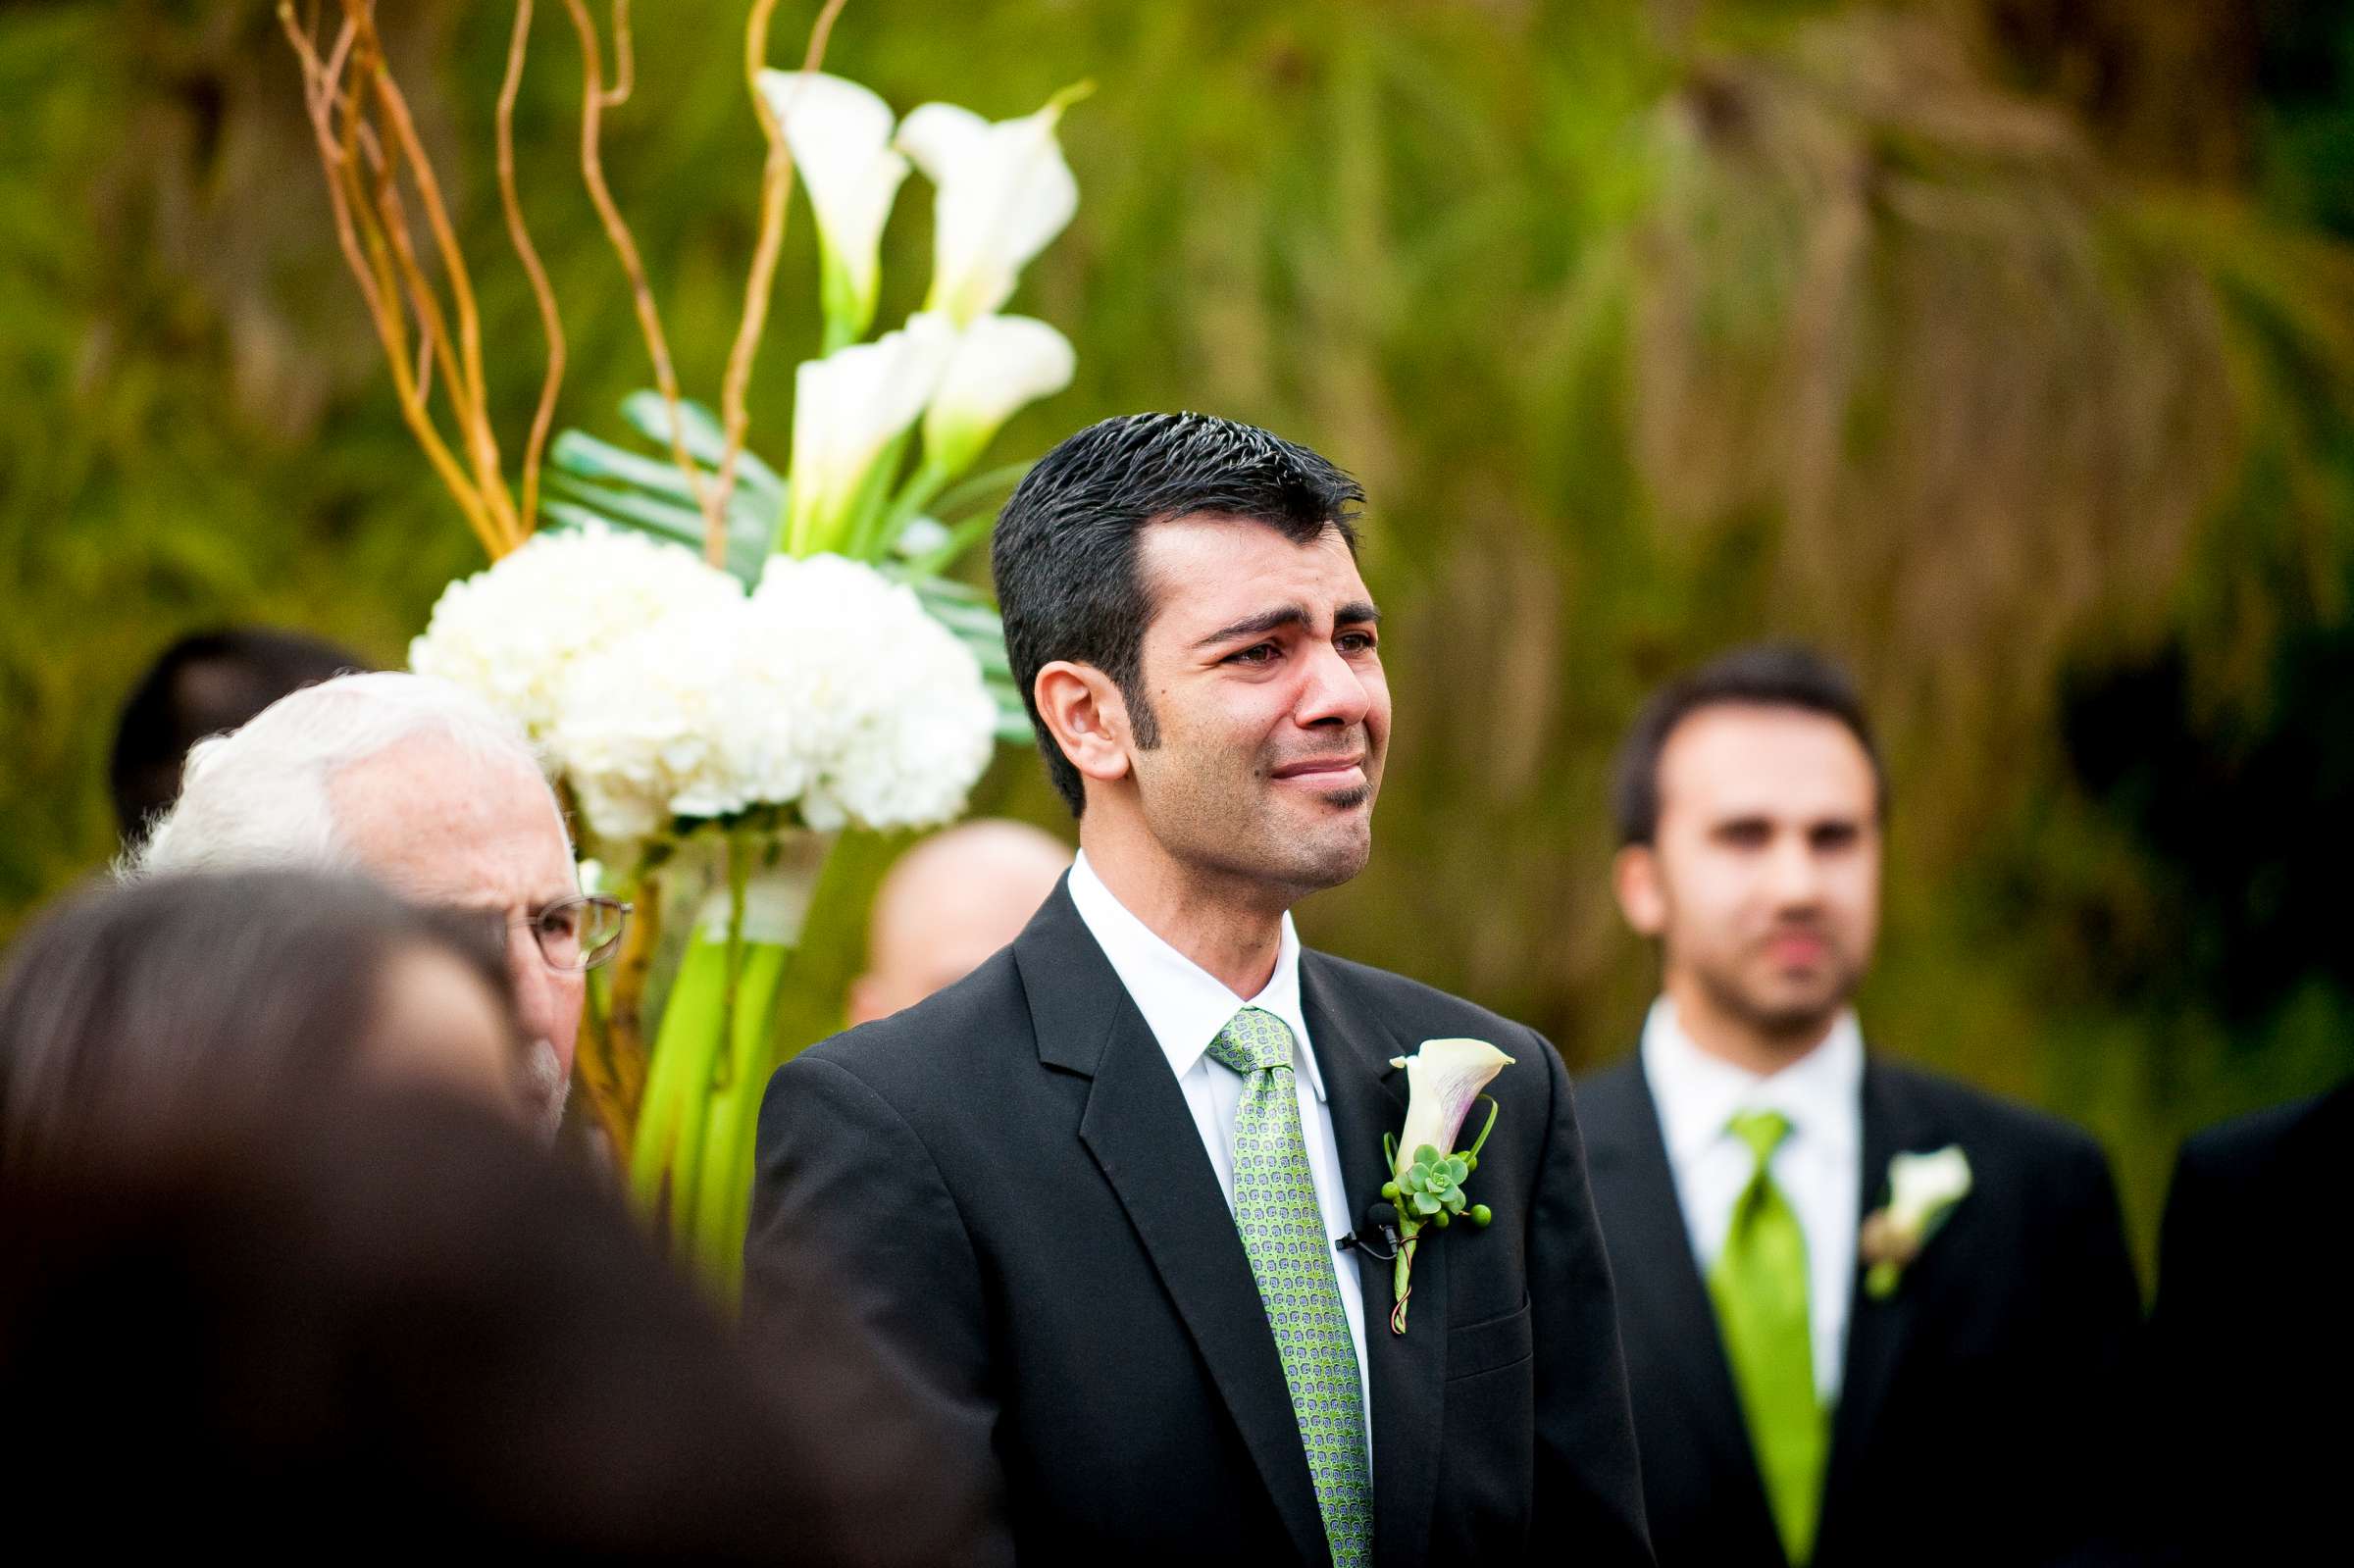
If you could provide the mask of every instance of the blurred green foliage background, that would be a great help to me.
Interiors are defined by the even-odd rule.
[[[1896,790],[1887,931],[1864,1010],[1874,1042],[2087,1123],[2114,1152],[2145,1257],[2177,1138],[2209,1120],[2323,1087],[2354,1066],[2354,963],[2340,921],[2354,768],[2354,12],[2341,0],[2157,8],[2124,0],[1636,0],[1168,4],[1020,0],[964,8],[851,0],[828,61],[905,109],[935,97],[1008,117],[1084,76],[1100,89],[1064,121],[1082,210],[1014,300],[1079,345],[1078,382],[1008,429],[1002,460],[1113,411],[1204,407],[1303,437],[1361,475],[1399,719],[1372,869],[1301,913],[1309,940],[1463,992],[1543,1027],[1578,1067],[1630,1047],[1654,973],[1609,903],[1603,784],[1614,738],[1652,683],[1722,645],[1767,632],[1812,637],[1853,663],[1882,717]],[[50,0],[1,9],[0,426],[0,934],[115,850],[102,778],[114,707],[151,654],[181,631],[243,620],[315,628],[395,663],[444,582],[479,565],[477,548],[410,442],[332,231],[290,57],[266,0]],[[690,394],[714,401],[755,226],[760,137],[740,84],[741,0],[640,3],[636,97],[606,118],[607,172],[644,250]],[[384,21],[474,257],[509,448],[519,445],[543,363],[532,303],[501,235],[488,149],[510,7],[404,0]],[[580,56],[558,7],[542,4],[518,122],[525,202],[563,304],[573,357],[558,421],[613,435],[617,400],[651,377],[575,163]],[[754,449],[785,454],[792,364],[816,350],[811,226],[797,209],[754,397]],[[916,306],[929,269],[928,191],[913,181],[886,241],[885,322]],[[1007,748],[975,806],[1058,823],[1035,758]],[[785,5],[773,56],[793,63],[816,5]]]

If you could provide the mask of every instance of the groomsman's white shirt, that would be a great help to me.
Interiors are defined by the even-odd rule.
[[[1705,1279],[1725,1243],[1735,1202],[1755,1170],[1754,1152],[1727,1129],[1734,1114],[1750,1110],[1778,1110],[1793,1129],[1772,1157],[1769,1172],[1798,1216],[1808,1248],[1810,1316],[1816,1388],[1826,1406],[1835,1403],[1840,1390],[1857,1252],[1861,1195],[1863,1040],[1853,1013],[1843,1013],[1819,1046],[1772,1075],[1763,1078],[1703,1051],[1680,1028],[1672,1002],[1662,996],[1648,1015],[1641,1045],[1641,1064],[1661,1116],[1663,1140],[1695,1254]]]
[[[1283,917],[1280,948],[1273,976],[1256,996],[1243,999],[1147,927],[1112,894],[1080,852],[1068,876],[1071,899],[1160,1046],[1181,1088],[1230,1211],[1234,1204],[1234,1142],[1243,1079],[1204,1054],[1219,1033],[1244,1006],[1257,1007],[1280,1018],[1293,1034],[1296,1088],[1310,1170],[1326,1235],[1335,1240],[1354,1230],[1326,1092],[1303,1013],[1299,983],[1300,944],[1289,913]],[[1365,1325],[1356,1252],[1329,1250],[1356,1352],[1369,1443],[1371,1401],[1366,1380]]]

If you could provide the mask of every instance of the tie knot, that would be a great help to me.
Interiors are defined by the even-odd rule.
[[[1249,1006],[1236,1014],[1211,1042],[1207,1052],[1211,1059],[1242,1075],[1291,1065],[1293,1033],[1278,1016],[1260,1009]]]
[[[1760,1168],[1765,1166],[1775,1150],[1791,1132],[1793,1124],[1781,1112],[1769,1110],[1751,1110],[1737,1113],[1728,1122],[1728,1130],[1753,1150]]]

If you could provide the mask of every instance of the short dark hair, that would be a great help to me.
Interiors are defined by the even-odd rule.
[[[306,633],[263,628],[229,628],[196,632],[178,639],[160,654],[127,699],[120,718],[109,765],[109,784],[123,838],[134,842],[158,814],[177,800],[185,754],[199,738],[239,728],[272,703],[301,687],[344,673],[369,669],[369,661],[347,648]]]
[[[1808,646],[1790,642],[1766,642],[1740,646],[1660,687],[1646,702],[1621,745],[1612,777],[1612,805],[1618,845],[1651,845],[1656,838],[1661,805],[1659,771],[1662,755],[1674,732],[1696,713],[1712,707],[1740,706],[1793,709],[1831,718],[1847,728],[1867,755],[1873,772],[1878,811],[1886,816],[1888,784],[1871,728],[1855,685],[1844,670]]]
[[[1365,496],[1356,480],[1313,451],[1250,425],[1198,413],[1146,413],[1103,420],[1066,438],[1037,463],[1013,493],[996,526],[992,562],[1011,669],[1054,784],[1076,815],[1084,810],[1083,781],[1040,717],[1033,689],[1038,672],[1050,661],[1067,660],[1094,666],[1114,681],[1128,703],[1140,746],[1155,745],[1158,735],[1140,672],[1143,635],[1155,611],[1139,569],[1139,537],[1147,526],[1195,514],[1257,521],[1304,544],[1332,528],[1356,550],[1355,508]]]

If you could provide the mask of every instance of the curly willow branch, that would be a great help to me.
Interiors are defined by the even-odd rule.
[[[519,0],[496,114],[497,166],[501,200],[510,238],[527,275],[539,312],[547,349],[547,361],[539,398],[526,443],[521,474],[520,531],[528,534],[537,524],[537,494],[541,462],[566,363],[566,344],[556,298],[540,259],[527,229],[514,177],[513,111],[519,92],[534,6],[533,0]],[[626,25],[626,0],[617,0],[621,25]]]
[[[600,53],[594,25],[584,0],[564,0],[580,40],[584,63],[581,163],[591,200],[629,279],[641,332],[646,341],[666,414],[671,457],[685,478],[698,509],[705,505],[707,490],[703,475],[687,450],[682,428],[680,388],[666,339],[636,242],[611,194],[602,171],[600,133],[604,91]]]

